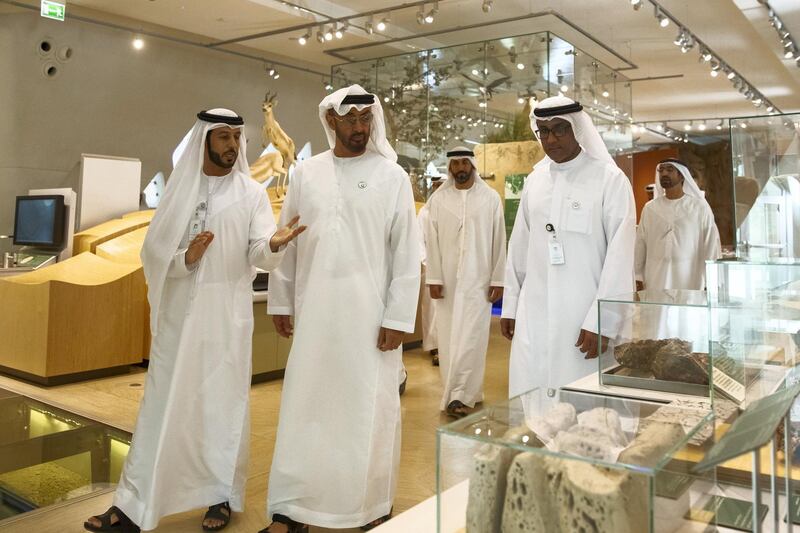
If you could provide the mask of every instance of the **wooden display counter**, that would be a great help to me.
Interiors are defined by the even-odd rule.
[[[141,289],[141,268],[134,265],[111,262],[90,253],[84,253],[38,271],[0,279],[0,296],[4,309],[0,317],[0,371],[42,384],[51,385],[128,371],[128,366],[142,361],[142,331],[144,316],[144,301]]]
[[[136,278],[136,290],[140,292],[144,301],[143,311],[144,315],[142,330],[142,359],[149,359],[151,336],[149,324],[150,308],[147,299],[147,288],[140,256],[141,249],[149,226],[145,226],[99,244],[95,248],[95,255],[113,262],[133,265],[138,267]]]
[[[152,219],[155,210],[148,210],[129,213],[118,219],[113,219],[75,234],[73,242],[73,255],[77,255],[84,252],[90,252],[95,253],[97,246],[105,242],[148,225]]]

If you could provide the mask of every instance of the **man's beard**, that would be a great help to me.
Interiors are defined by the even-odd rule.
[[[462,171],[455,174],[454,173],[454,178],[457,183],[462,184],[467,182],[470,178],[472,173],[470,172],[469,172]]]
[[[210,160],[219,167],[227,169],[232,168],[235,164],[239,154],[232,150],[225,153],[233,153],[234,157],[231,163],[227,163],[222,156],[226,154],[221,154],[212,150],[209,145],[208,150]]]
[[[340,142],[352,153],[360,153],[365,151],[369,138],[369,133],[363,133],[353,134],[349,136],[346,136],[337,129],[336,135]]]

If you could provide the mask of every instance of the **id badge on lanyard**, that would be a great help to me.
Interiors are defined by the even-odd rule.
[[[548,243],[549,258],[551,265],[561,265],[565,264],[565,258],[562,244],[557,239],[554,226],[549,223],[545,225],[547,231],[551,236]]]
[[[188,239],[190,243],[196,236],[205,231],[207,212],[207,201],[203,201],[198,204],[195,210],[192,218],[190,222]]]

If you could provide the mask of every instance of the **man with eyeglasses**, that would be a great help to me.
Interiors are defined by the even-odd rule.
[[[712,210],[685,163],[676,159],[665,159],[658,164],[656,170],[655,197],[644,206],[637,232],[635,264],[636,270],[637,289],[650,289],[654,290],[677,289],[701,290],[705,289],[705,261],[719,258],[721,254],[720,238]]]
[[[526,180],[509,245],[501,326],[503,335],[512,341],[510,365],[509,394],[513,397],[539,387],[554,395],[557,388],[597,371],[596,357],[618,325],[604,319],[604,331],[598,336],[597,298],[631,292],[634,287],[633,265],[635,233],[635,205],[630,181],[613,161],[591,119],[578,102],[559,96],[543,100],[531,112],[531,125],[546,154]]]
[[[291,220],[300,213],[310,229],[286,250],[283,264],[270,275],[268,308],[280,336],[294,336],[283,385],[277,436],[269,482],[268,515],[273,521],[262,533],[306,532],[308,524],[328,528],[373,528],[390,518],[398,474],[400,446],[400,382],[403,333],[414,331],[420,279],[419,237],[410,178],[396,162],[396,154],[386,139],[383,111],[378,99],[356,84],[332,93],[320,103],[319,112],[331,149],[297,165],[281,214],[281,220]]]

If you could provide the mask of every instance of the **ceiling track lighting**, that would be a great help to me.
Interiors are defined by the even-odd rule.
[[[759,0],[758,3],[762,5],[767,11],[770,25],[774,28],[780,42],[785,50],[782,51],[784,59],[791,60],[795,59],[796,66],[800,67],[800,56],[798,53],[799,46],[789,31],[785,28],[783,23],[770,5],[768,0]]]
[[[716,78],[723,72],[736,90],[743,94],[748,92],[752,95],[754,90],[746,80],[728,64],[723,61],[703,42],[669,13],[665,12],[657,0],[649,0],[654,7],[654,14],[661,27],[667,27],[670,22],[674,22],[678,28],[678,35],[672,42],[679,47],[682,53],[687,53],[697,45],[699,52],[699,62],[710,63],[710,75]],[[800,47],[796,46],[790,35],[786,37],[787,32],[779,32],[779,37],[783,38],[785,43],[784,59],[793,59],[800,68]],[[783,27],[781,23],[770,7],[771,25]],[[774,112],[779,112],[776,107],[760,94],[762,104],[772,108]],[[768,6],[767,0],[758,0],[763,5]]]
[[[419,25],[421,25],[425,24],[425,5],[423,4],[421,5],[420,5],[419,9],[416,14],[416,20]]]
[[[641,9],[642,5],[642,0],[630,0],[630,2],[634,10],[638,10]]]
[[[493,5],[493,0],[483,0],[482,7],[481,6],[483,13],[487,13],[487,14],[491,12]]]

